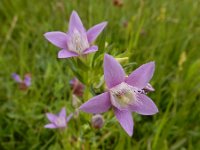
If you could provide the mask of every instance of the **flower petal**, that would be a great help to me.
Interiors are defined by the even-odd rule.
[[[56,46],[60,48],[67,48],[67,38],[68,38],[66,33],[61,32],[57,31],[53,32],[48,32],[44,34],[45,38],[49,41]]]
[[[17,83],[21,83],[22,81],[19,75],[15,73],[14,74],[13,72],[12,77]]]
[[[87,31],[87,36],[89,44],[90,43],[94,42],[98,36],[103,30],[107,24],[107,22],[103,22],[101,23],[96,25],[91,28]]]
[[[79,55],[74,52],[69,51],[65,49],[63,49],[59,51],[58,54],[58,58],[66,58],[78,56]]]
[[[30,86],[31,84],[31,77],[27,75],[26,75],[24,79],[24,84],[25,82],[26,86]]]
[[[86,32],[81,20],[76,11],[73,11],[70,17],[69,26],[69,32],[74,31],[72,30],[76,29],[82,32]]]
[[[155,64],[154,62],[150,62],[148,63],[143,65],[138,68],[130,74],[128,78],[126,78],[125,82],[128,83],[128,84],[138,88],[143,89],[148,83],[151,79],[153,75],[155,68]]]
[[[116,108],[114,108],[114,111],[117,119],[123,128],[127,133],[130,137],[131,135],[132,137],[134,124],[133,120],[131,112],[130,112],[126,110],[120,110]]]
[[[59,115],[59,117],[63,117],[66,118],[66,109],[63,107],[60,112]]]
[[[84,51],[83,54],[86,54],[96,52],[98,50],[98,46],[94,46],[96,45],[92,46]]]
[[[53,124],[48,124],[43,127],[45,128],[57,128],[57,126]]]
[[[125,73],[121,65],[111,56],[107,54],[105,54],[104,59],[104,77],[106,84],[109,89],[119,84],[124,81],[125,77]]]
[[[80,110],[84,111],[85,112],[97,114],[98,113],[102,113],[107,111],[111,106],[110,97],[108,96],[110,96],[108,92],[106,92],[101,94],[97,96],[96,96],[89,100],[85,103],[80,106]]]
[[[70,118],[71,119],[73,115],[72,113],[67,117],[66,122],[69,122]]]
[[[46,115],[49,121],[53,123],[57,118],[57,116],[51,113],[46,113]]]
[[[137,99],[136,103],[135,103],[130,106],[129,107],[130,111],[137,112],[138,114],[145,115],[152,115],[158,113],[158,109],[154,102],[148,97],[144,94],[139,94],[139,93],[136,95]]]

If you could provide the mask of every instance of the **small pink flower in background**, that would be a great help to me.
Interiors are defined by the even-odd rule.
[[[66,110],[67,109],[63,108],[62,109],[59,113],[58,115],[55,115],[51,113],[46,113],[46,115],[48,119],[51,123],[48,124],[43,127],[47,128],[63,128],[67,127],[67,123],[68,123],[72,116],[72,114],[70,114],[67,118],[66,114]]]
[[[31,74],[27,73],[26,75],[25,73],[24,80],[22,80],[18,74],[14,73],[13,72],[12,77],[19,85],[20,90],[27,90],[28,88],[31,84]]]
[[[69,29],[67,33],[61,32],[60,31],[48,32],[44,34],[45,38],[53,44],[61,49],[58,54],[58,58],[64,58],[75,57],[81,55],[83,55],[94,52],[98,50],[98,48],[95,44],[94,46],[93,43],[96,39],[98,36],[103,30],[107,24],[107,22],[103,22],[94,26],[87,31],[86,30],[83,25],[76,11],[73,11],[70,17],[69,25]]]
[[[72,78],[74,79],[70,80],[70,84],[72,89],[73,94],[77,96],[81,96],[79,97],[83,96],[84,91],[85,87],[84,87],[83,83],[82,83],[76,78]]]
[[[113,5],[118,7],[122,7],[123,5],[123,0],[113,0]]]
[[[90,113],[97,114],[105,112],[111,107],[113,108],[116,117],[119,122],[123,128],[128,134],[130,136],[132,136],[134,123],[133,124],[132,112],[135,112],[139,114],[146,115],[152,115],[158,112],[158,109],[154,103],[150,98],[145,95],[147,94],[141,91],[145,88],[152,90],[150,85],[149,87],[149,82],[153,75],[155,67],[155,62],[150,62],[141,66],[134,71],[127,77],[121,65],[110,55],[106,54],[104,58],[104,77],[106,84],[108,88],[108,91],[104,93],[94,97],[79,107],[81,110]]]

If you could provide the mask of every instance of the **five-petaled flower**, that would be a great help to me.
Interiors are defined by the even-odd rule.
[[[24,79],[23,81],[20,76],[18,74],[14,73],[13,72],[12,77],[19,85],[20,90],[27,90],[27,89],[31,84],[31,75],[29,73],[25,74]]]
[[[103,30],[107,24],[107,22],[103,22],[94,26],[87,31],[86,30],[83,25],[76,11],[73,11],[70,17],[69,26],[69,28],[67,33],[57,31],[53,32],[48,32],[44,34],[44,35],[48,41],[49,41],[53,44],[61,49],[58,54],[58,58],[66,58],[73,57],[81,55],[83,55],[94,52],[98,50],[98,48],[95,44],[94,46],[93,43],[96,39],[98,36]]]
[[[62,109],[59,113],[58,115],[55,115],[51,113],[46,113],[46,115],[48,119],[51,123],[48,124],[43,127],[47,128],[63,128],[67,127],[67,123],[68,123],[72,116],[72,114],[70,114],[67,118],[66,114],[66,110],[67,109],[63,108]]]
[[[132,113],[130,112],[135,112],[139,114],[146,115],[152,115],[158,112],[157,108],[153,101],[148,97],[144,91],[144,89],[148,87],[149,92],[154,89],[149,88],[149,82],[153,75],[155,66],[155,62],[150,62],[141,66],[134,71],[127,77],[121,65],[110,55],[106,54],[104,58],[104,77],[106,84],[108,88],[108,91],[104,93],[94,97],[79,107],[81,110],[85,112],[96,114],[106,112],[111,106],[113,109],[116,117],[119,122],[123,128],[128,134],[130,136],[132,136],[134,123],[133,122]]]

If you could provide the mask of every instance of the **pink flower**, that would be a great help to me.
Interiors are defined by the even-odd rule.
[[[66,110],[67,109],[63,108],[62,109],[58,115],[55,115],[51,113],[46,113],[47,118],[48,118],[51,123],[48,124],[43,127],[47,128],[63,128],[67,127],[67,123],[68,123],[72,116],[72,114],[70,114],[67,118],[66,114]]]
[[[24,79],[23,81],[18,74],[14,73],[13,72],[12,77],[19,85],[20,90],[27,90],[27,89],[31,84],[31,75],[29,74],[25,74]]]
[[[93,43],[96,39],[98,36],[103,30],[107,24],[107,22],[103,22],[94,26],[87,31],[86,30],[83,25],[76,11],[73,11],[70,17],[69,25],[69,29],[67,33],[61,32],[60,31],[48,32],[44,34],[45,38],[53,44],[61,49],[58,54],[58,58],[64,58],[75,57],[81,55],[83,55],[94,52],[98,50],[98,48],[95,44],[94,46]]]
[[[157,108],[153,101],[148,97],[146,95],[142,90],[147,87],[149,82],[153,75],[155,66],[155,62],[150,62],[141,66],[134,71],[127,77],[121,65],[110,55],[106,54],[104,58],[104,77],[106,84],[108,88],[108,91],[99,95],[94,97],[79,107],[81,110],[86,112],[95,114],[102,113],[108,111],[108,109],[112,107],[114,111],[116,117],[119,122],[123,128],[128,134],[130,136],[132,136],[134,123],[133,124],[132,111],[142,115],[152,115],[158,112]]]

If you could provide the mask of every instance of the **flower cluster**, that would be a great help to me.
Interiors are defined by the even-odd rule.
[[[132,111],[142,115],[152,115],[158,112],[158,109],[154,103],[146,94],[155,90],[154,89],[149,82],[154,74],[155,66],[155,62],[150,62],[145,64],[141,66],[131,73],[128,77],[122,67],[115,58],[110,55],[106,54],[104,56],[104,62],[103,66],[104,70],[104,79],[106,83],[107,89],[105,92],[92,98],[80,106],[79,109],[85,112],[94,114],[92,121],[92,126],[95,128],[100,128],[103,126],[104,118],[99,114],[108,111],[111,107],[117,119],[122,127],[127,133],[131,137],[133,133],[133,128],[134,124],[132,116]],[[107,24],[107,22],[103,22],[94,26],[87,31],[84,27],[77,13],[73,11],[70,17],[68,33],[57,31],[44,33],[45,38],[50,42],[61,49],[58,53],[58,58],[64,58],[75,57],[89,54],[98,50],[97,46],[93,44],[98,36],[103,30]],[[68,117],[66,115],[66,111],[64,107],[58,115],[54,115],[50,113],[47,113],[47,117],[51,123],[46,125],[45,128],[65,128],[72,115]],[[74,94],[78,96],[83,96],[84,85],[80,83],[78,79],[74,78],[70,83]]]

